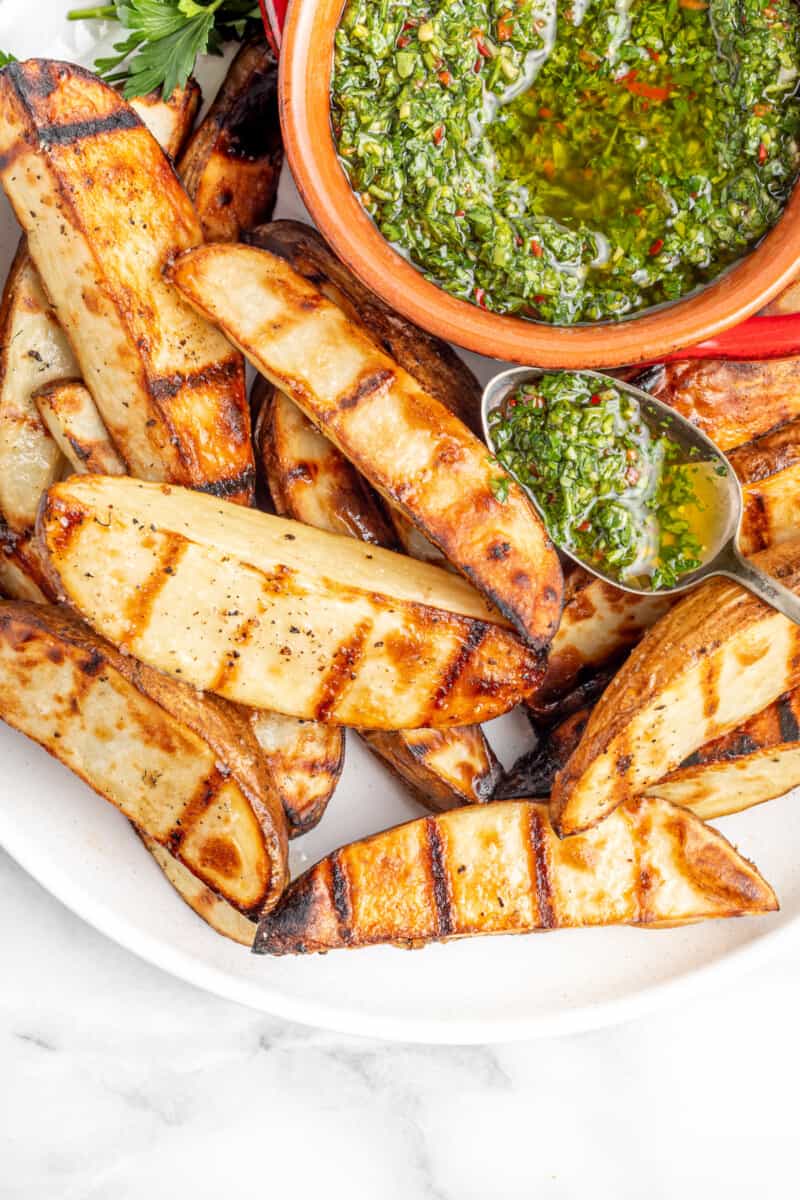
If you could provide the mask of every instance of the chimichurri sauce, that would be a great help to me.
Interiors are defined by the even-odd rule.
[[[589,376],[565,372],[544,375],[514,391],[491,416],[491,430],[497,461],[535,495],[553,540],[581,560],[629,586],[652,590],[676,586],[682,576],[703,564],[712,514],[700,494],[710,495],[702,463],[687,462],[678,444],[663,430],[652,431],[634,398],[612,386],[600,387]],[[494,480],[495,493],[502,501],[507,479],[501,476]]]
[[[614,318],[681,297],[709,280],[755,245],[778,219],[800,167],[800,101],[796,95],[800,62],[800,9],[793,0],[573,0],[556,5],[548,0],[349,0],[336,39],[331,112],[339,155],[353,186],[382,233],[436,284],[487,309],[563,324]]]

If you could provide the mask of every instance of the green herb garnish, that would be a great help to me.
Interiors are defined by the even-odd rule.
[[[698,534],[704,508],[695,488],[697,464],[682,461],[679,445],[664,433],[654,433],[646,423],[636,400],[613,386],[593,390],[592,377],[569,372],[542,375],[535,383],[520,387],[490,416],[491,432],[497,460],[535,496],[553,541],[579,559],[632,587],[660,589],[675,586],[682,576],[702,565],[704,546]]]
[[[177,87],[183,87],[194,69],[197,56],[204,54],[220,54],[226,42],[242,40],[249,19],[260,20],[259,6],[251,0],[210,0],[205,4],[190,0],[117,0],[113,4],[73,10],[67,14],[69,20],[115,19],[130,32],[128,38],[114,45],[115,55],[95,60],[95,68],[108,83],[124,83],[123,93],[128,98],[143,95],[160,88],[166,97]]]
[[[0,50],[0,69],[10,64],[19,60],[13,54]]]
[[[348,0],[336,37],[331,113],[341,161],[358,196],[382,233],[435,283],[483,308],[561,324],[619,318],[639,309],[675,300],[711,280],[755,245],[780,217],[800,167],[800,10],[794,0],[591,0],[553,0]]]

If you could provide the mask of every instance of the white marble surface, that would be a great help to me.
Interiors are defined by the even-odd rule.
[[[796,1196],[797,1080],[800,1065],[800,938],[758,971],[686,1005],[614,1029],[554,1040],[488,1048],[407,1047],[328,1034],[281,1022],[199,992],[131,956],[76,919],[0,852],[0,1080],[0,1199],[5,1200],[161,1200],[168,1197],[216,1200],[221,1196],[324,1193],[326,1200],[521,1200],[526,1199],[656,1200],[724,1194],[728,1200]]]

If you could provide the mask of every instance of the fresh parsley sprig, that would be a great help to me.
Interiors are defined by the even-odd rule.
[[[13,62],[18,61],[13,54],[0,50],[0,69],[8,65]]]
[[[95,68],[108,83],[124,83],[123,92],[127,98],[146,94],[160,88],[166,97],[177,87],[183,87],[194,68],[197,57],[202,54],[220,54],[225,42],[242,40],[248,21],[260,17],[257,0],[208,0],[207,4],[192,0],[116,0],[109,5],[73,10],[67,14],[69,20],[115,19],[130,33],[126,39],[114,45],[115,55],[96,59]]]

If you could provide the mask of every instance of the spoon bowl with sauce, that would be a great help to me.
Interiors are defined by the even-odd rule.
[[[541,368],[513,368],[494,377],[484,390],[482,412],[484,435],[500,469],[491,486],[501,501],[508,484],[502,468],[518,482],[535,505],[558,549],[594,575],[633,595],[679,594],[708,577],[719,575],[734,579],[800,625],[800,598],[742,556],[737,545],[744,503],[739,481],[727,458],[707,436],[665,404],[632,385],[592,370],[552,372]]]

